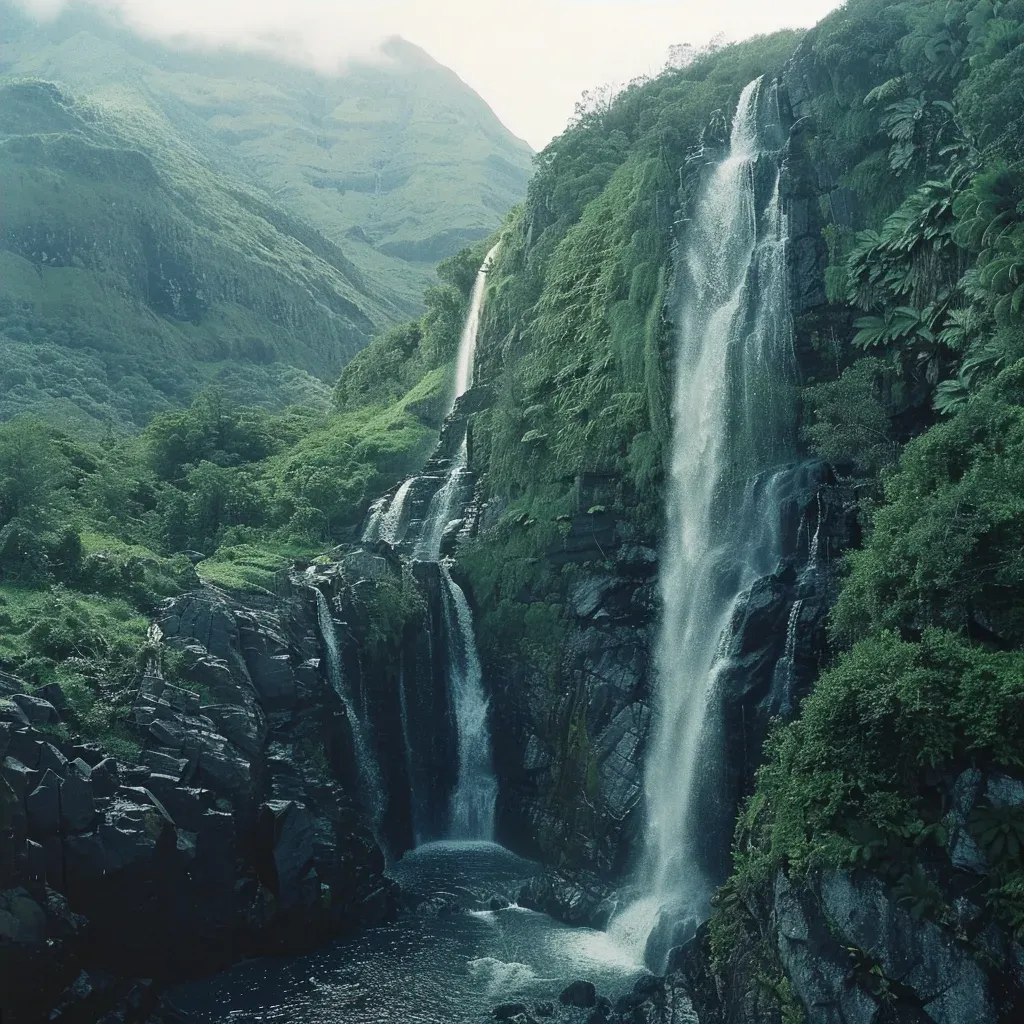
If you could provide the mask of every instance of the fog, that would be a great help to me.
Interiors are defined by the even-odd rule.
[[[771,5],[759,0],[718,0],[714,3],[654,2],[647,0],[516,0],[500,4],[450,0],[384,0],[366,3],[353,0],[79,0],[117,13],[143,34],[192,45],[221,45],[266,51],[331,72],[342,70],[347,60],[372,57],[381,41],[395,33],[421,46],[478,91],[510,129],[539,149],[563,128],[583,90],[607,83],[622,84],[637,76],[657,72],[664,65],[669,45],[686,42],[700,46],[716,35],[735,40],[785,27],[809,26],[838,4],[833,0],[797,0]],[[18,0],[42,17],[54,17],[66,0]]]

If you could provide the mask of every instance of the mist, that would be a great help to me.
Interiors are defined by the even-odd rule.
[[[539,149],[563,129],[582,91],[607,83],[623,84],[637,76],[657,73],[663,66],[670,45],[685,42],[700,45],[717,35],[733,40],[781,28],[809,26],[839,4],[833,0],[794,0],[782,5],[768,5],[755,0],[721,0],[717,4],[637,2],[630,0],[518,0],[514,8],[486,6],[469,0],[441,0],[427,5],[420,0],[384,0],[370,4],[346,0],[78,0],[116,14],[140,34],[191,47],[223,46],[272,54],[329,73],[340,73],[349,61],[380,59],[380,43],[396,34],[420,46],[459,75],[487,101],[508,127]],[[65,0],[17,0],[42,18],[53,18],[66,4]]]

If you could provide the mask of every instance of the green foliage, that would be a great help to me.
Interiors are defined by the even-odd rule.
[[[131,700],[130,686],[140,652],[146,644],[149,621],[123,601],[79,594],[58,585],[48,591],[5,585],[0,587],[0,662],[31,683],[42,684],[55,681],[61,685],[69,704],[68,720],[73,727],[102,740],[115,752],[126,753],[136,742],[129,720]]]
[[[836,637],[848,642],[879,628],[896,629],[912,634],[933,623],[955,630],[968,630],[974,622],[985,622],[988,629],[1014,643],[1024,641],[1024,606],[1020,600],[1024,569],[1019,543],[1024,515],[1024,362],[1019,362],[977,393],[950,421],[941,423],[906,447],[898,472],[886,481],[886,503],[876,512],[870,545],[850,555],[850,575],[833,615]]]
[[[356,604],[360,618],[365,626],[365,639],[360,652],[370,661],[384,661],[399,648],[406,630],[420,625],[426,610],[426,604],[409,568],[405,567],[401,575],[386,575],[375,580],[372,586],[363,588],[356,596]]]
[[[891,372],[880,359],[862,358],[845,370],[837,380],[807,388],[803,394],[807,421],[803,430],[803,438],[821,458],[839,467],[851,466],[860,474],[871,476],[894,463],[898,453],[892,430],[891,417],[895,384]]]
[[[1024,656],[1018,652],[987,652],[946,631],[929,629],[918,643],[906,643],[890,632],[875,632],[842,657],[837,666],[824,674],[803,705],[800,720],[776,730],[769,741],[767,762],[759,772],[757,790],[740,819],[737,848],[740,875],[751,880],[767,878],[783,862],[795,871],[873,858],[892,834],[910,839],[925,832],[929,774],[954,769],[969,757],[988,765],[1020,769],[1023,734]],[[861,823],[847,834],[840,830],[845,820]]]
[[[944,900],[940,890],[933,880],[928,877],[922,865],[919,863],[914,865],[913,870],[903,875],[892,891],[898,905],[902,905],[913,919],[917,920],[923,917],[938,918],[944,909]]]
[[[990,864],[1003,869],[1020,866],[1021,854],[1024,847],[1024,812],[1020,808],[1009,806],[991,806],[982,804],[975,808],[968,822],[970,833],[984,853]]]

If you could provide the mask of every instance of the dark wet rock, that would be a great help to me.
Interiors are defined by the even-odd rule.
[[[95,821],[94,799],[91,778],[91,769],[87,774],[76,768],[72,770],[73,765],[69,765],[69,770],[60,789],[60,824],[62,833],[66,835],[88,831]]]
[[[591,1008],[595,1006],[597,1001],[596,989],[593,983],[585,980],[576,980],[569,985],[560,993],[559,1000],[563,1005],[580,1008]]]
[[[44,837],[57,834],[60,824],[60,796],[61,780],[52,769],[47,769],[36,788],[27,795],[26,804],[29,829],[34,837]]]
[[[93,787],[94,794],[99,797],[108,797],[113,795],[120,786],[120,771],[116,761],[112,758],[105,758],[93,767],[90,777]]]
[[[535,1005],[534,1012],[535,1016],[544,1018],[553,1017],[555,1014],[555,1008],[553,1003],[549,1002],[540,1002]]]
[[[521,1015],[525,1015],[529,1012],[526,1004],[519,1002],[514,1002],[497,1005],[492,1011],[492,1015],[499,1020],[509,1020]]]
[[[276,892],[282,909],[288,910],[297,905],[310,905],[319,895],[319,882],[310,873],[314,858],[314,831],[312,819],[305,807],[292,801],[273,800],[261,806],[261,826],[270,845],[276,883]]]
[[[42,907],[31,897],[25,888],[0,891],[0,940],[5,940],[23,946],[42,946],[46,939],[47,930],[46,915]]]
[[[9,696],[0,696],[0,722],[12,723],[17,726],[21,726],[26,727],[30,725],[30,720],[22,707]]]
[[[31,695],[49,703],[55,708],[58,713],[62,713],[68,708],[67,699],[59,683],[55,682],[51,682],[36,688]]]
[[[609,887],[592,873],[582,872],[571,878],[550,870],[535,876],[520,890],[518,901],[521,906],[540,911],[569,925],[602,929],[607,925],[614,908]]]
[[[59,714],[53,704],[39,696],[23,694],[12,694],[9,699],[20,707],[31,725],[36,726],[43,726],[59,722]]]

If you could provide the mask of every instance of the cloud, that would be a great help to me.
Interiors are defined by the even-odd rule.
[[[671,43],[703,43],[720,33],[733,40],[784,27],[808,26],[837,5],[837,0],[789,0],[783,5],[754,0],[671,0],[506,0],[503,4],[464,0],[79,0],[118,14],[140,33],[194,46],[227,46],[267,52],[332,73],[354,58],[365,59],[377,52],[380,42],[396,33],[419,45],[476,89],[510,128],[539,148],[564,127],[582,90],[606,83],[619,83],[660,70]],[[60,0],[20,0],[38,13],[50,16],[63,5]]]

